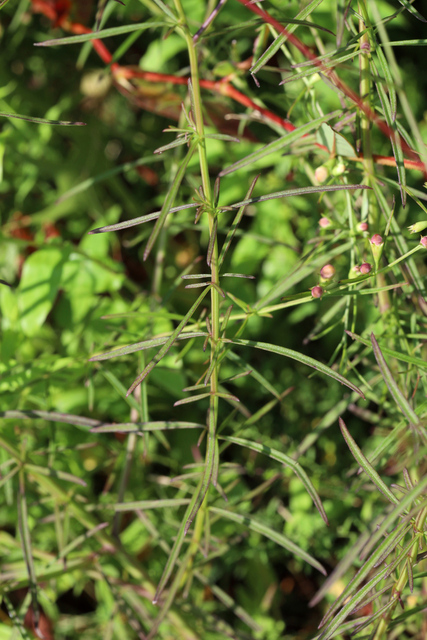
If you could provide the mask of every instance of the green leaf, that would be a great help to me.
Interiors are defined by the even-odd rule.
[[[342,418],[340,416],[339,421],[340,428],[344,438],[351,452],[358,463],[368,476],[376,487],[388,498],[392,504],[400,504],[398,499],[384,482],[368,460],[364,455],[350,434]]]
[[[393,398],[406,418],[414,425],[419,424],[419,418],[412,408],[409,403],[400,390],[385,360],[374,334],[372,332],[371,337],[371,341],[375,357],[384,380]]]
[[[245,447],[263,454],[291,468],[304,485],[314,504],[318,510],[322,518],[327,525],[329,524],[322,502],[312,483],[304,470],[299,463],[290,457],[276,449],[270,447],[266,445],[240,438],[228,436],[220,436],[220,439]]]
[[[188,151],[186,156],[180,165],[164,201],[160,214],[151,234],[146,246],[143,257],[144,261],[147,259],[156,240],[165,222],[167,216],[170,212],[171,207],[174,201],[188,165],[198,145],[198,140],[193,140]]]
[[[364,398],[364,395],[360,389],[338,373],[322,363],[308,356],[290,349],[272,344],[256,341],[241,339],[233,339],[235,340],[226,341],[237,345],[248,346],[273,353],[290,358],[315,369],[321,373],[330,377],[354,391]]]
[[[217,514],[223,517],[238,523],[250,530],[257,532],[288,550],[294,555],[302,559],[326,576],[326,572],[323,566],[309,554],[299,547],[288,538],[282,534],[275,531],[263,523],[256,520],[250,516],[241,514],[220,508],[214,507],[209,507],[209,512]]]
[[[291,189],[248,199],[228,206],[234,209],[239,208],[243,205],[255,204],[259,202],[263,202],[269,200],[302,195],[307,195],[317,193],[329,192],[346,190],[371,189],[371,187],[364,185],[347,184],[349,185],[329,185],[327,186],[323,185]]]
[[[198,308],[206,295],[210,289],[209,285],[200,295],[174,331],[156,355],[147,365],[141,373],[132,384],[127,393],[129,395],[140,384],[167,353],[170,349],[190,319]]]
[[[61,285],[62,273],[69,255],[69,248],[61,249],[53,246],[48,248],[38,250],[31,254],[25,261],[22,272],[21,280],[18,289],[18,307],[20,311],[22,329],[25,335],[34,336],[43,324],[52,308]]]
[[[78,44],[79,43],[106,38],[131,32],[140,30],[141,31],[153,28],[168,26],[170,26],[169,23],[163,22],[145,22],[141,23],[131,24],[109,28],[84,34],[55,39],[34,43],[34,46],[39,47],[46,47],[60,45]]]
[[[38,124],[60,125],[63,126],[86,126],[86,123],[82,122],[64,121],[51,120],[18,114],[0,112],[0,117],[6,117],[15,119],[19,119]]]
[[[89,360],[90,362],[107,360],[112,358],[119,357],[143,350],[163,345],[170,339],[170,336],[162,336],[162,337],[150,339],[142,342],[117,348],[111,351],[106,352],[93,356]],[[175,339],[179,340],[192,339],[192,338],[205,337],[209,334],[205,332],[184,332]]]
[[[424,369],[427,369],[427,362],[421,358],[419,358],[390,349],[386,346],[382,346],[381,351],[385,354],[400,361],[405,362]],[[350,331],[346,331],[347,335],[348,335],[354,340],[356,340],[366,346],[370,346],[372,345],[371,341],[356,334]]]
[[[398,0],[401,5],[410,13],[416,18],[421,21],[425,23],[427,22],[427,20],[413,7],[412,3],[407,0]]]
[[[287,40],[288,34],[292,34],[298,26],[298,24],[292,24],[287,28],[286,32],[278,36],[273,43],[260,57],[250,69],[250,73],[254,75],[270,60]],[[297,14],[296,19],[301,20],[305,20],[323,0],[313,0]]]
[[[156,211],[156,212],[128,220],[123,222],[105,226],[106,227],[97,228],[89,231],[88,234],[97,234],[109,232],[117,231],[125,229],[158,219],[162,211]],[[169,213],[171,213],[197,207],[200,205],[196,203],[191,203],[193,204],[183,205],[169,209]]]
[[[266,145],[257,151],[252,153],[226,168],[219,173],[220,177],[227,175],[244,167],[252,164],[271,154],[280,150],[298,140],[317,127],[326,121],[332,119],[341,115],[341,111],[337,110],[326,115],[313,120],[289,133]]]

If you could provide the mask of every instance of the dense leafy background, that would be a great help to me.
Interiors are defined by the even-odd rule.
[[[114,233],[88,235],[89,230],[159,210],[184,152],[182,146],[150,159],[155,149],[172,141],[174,134],[161,132],[179,120],[181,103],[189,107],[186,86],[138,80],[114,86],[108,69],[88,44],[36,49],[33,42],[64,35],[65,30],[37,10],[37,3],[10,1],[1,11],[0,111],[57,120],[85,121],[86,127],[59,127],[3,117],[0,134],[1,206],[0,278],[11,286],[1,286],[0,410],[55,411],[111,422],[178,420],[206,424],[206,403],[174,405],[204,372],[203,338],[179,343],[151,373],[140,394],[125,398],[126,390],[155,351],[141,352],[108,361],[88,362],[88,356],[172,330],[200,292],[183,288],[182,273],[202,272],[209,238],[205,219],[194,227],[194,210],[174,214],[146,262],[142,256],[152,223]],[[356,403],[357,394],[297,362],[273,354],[239,347],[222,363],[221,379],[226,381],[244,370],[257,372],[224,384],[241,402],[220,404],[219,422],[221,435],[240,436],[297,456],[321,495],[330,525],[326,527],[299,479],[277,460],[222,441],[220,483],[229,500],[212,491],[212,504],[252,516],[295,542],[331,572],[385,508],[385,499],[364,476],[355,476],[356,465],[337,425],[341,415],[364,453],[372,453],[394,429],[400,434],[375,462],[385,482],[403,484],[402,469],[407,466],[414,482],[424,477],[425,436],[405,424],[378,371],[371,347],[350,340],[343,332],[346,327],[368,338],[373,330],[383,346],[425,359],[425,309],[414,285],[390,291],[390,311],[381,314],[375,294],[357,297],[353,326],[343,321],[345,298],[330,297],[278,310],[269,317],[250,316],[241,337],[291,348],[336,367],[366,391],[367,400]],[[158,610],[150,603],[183,515],[183,505],[113,514],[114,504],[139,500],[188,499],[197,483],[204,452],[199,430],[160,431],[130,440],[122,434],[93,434],[85,427],[37,419],[1,419],[0,551],[3,565],[1,638],[11,638],[11,617],[16,633],[31,634],[31,603],[22,542],[29,532],[38,581],[38,601],[51,627],[45,635],[56,638],[125,638],[148,632]],[[307,606],[325,578],[306,563],[249,527],[212,515],[206,555],[200,554],[158,635],[163,638],[314,638],[325,605]],[[333,262],[339,279],[348,277],[351,251],[358,261],[371,261],[367,234],[351,234],[346,216],[349,205],[356,221],[374,204],[359,192],[354,194],[306,195],[248,206],[227,261],[226,271],[255,275],[255,280],[227,279],[227,292],[251,306],[282,281],[283,289],[271,302],[278,305],[282,296],[306,292],[318,282],[322,260]],[[261,53],[272,39],[261,21],[236,2],[229,0],[200,46],[200,77],[213,81],[233,72],[235,88],[300,127],[311,119],[344,106],[332,88],[317,77],[277,87],[292,62],[280,51],[259,74],[260,88],[256,88],[245,65],[259,36]],[[329,159],[312,135],[221,180],[221,205],[243,200],[255,173],[261,173],[255,195],[313,185],[315,169]],[[215,92],[203,91],[208,132],[234,133],[242,142],[208,141],[210,176],[285,133],[279,126]],[[126,35],[104,40],[112,53],[124,45],[119,63],[148,71],[188,76],[188,60],[184,39],[164,28],[152,28],[132,40]],[[427,216],[412,198],[403,209],[396,182],[395,168],[376,167],[380,188],[390,212],[394,195],[398,228],[391,231],[387,261],[399,255],[393,239],[399,233],[412,249],[420,237],[410,237],[405,227]],[[424,137],[427,125],[421,48],[395,48],[408,100]],[[425,369],[393,359],[392,372],[421,419],[425,413]],[[106,8],[107,27],[163,17],[155,2],[126,0],[126,7],[111,1]],[[424,24],[402,10],[387,29],[391,40],[426,38]],[[190,203],[200,182],[196,156],[191,161],[175,205]],[[312,15],[313,23],[336,30],[336,11],[346,3],[324,0]],[[304,26],[296,32],[308,45],[335,49],[334,35]],[[194,33],[214,3],[187,0],[183,4]],[[74,2],[70,19],[93,26],[95,4]],[[301,3],[274,1],[267,8],[279,19],[297,15]],[[108,523],[106,530],[122,551],[113,553],[101,536],[78,538],[99,523]],[[416,615],[396,628],[407,637],[421,637],[426,624]],[[358,59],[344,62],[339,73],[358,92]],[[358,565],[356,559],[333,585],[325,601],[333,602]],[[348,183],[364,183],[363,167],[344,158]],[[373,151],[390,157],[390,141],[373,128]],[[422,577],[411,595],[407,588],[407,610],[422,604]],[[423,193],[422,172],[407,171],[407,184]],[[222,241],[235,214],[221,213],[218,235]],[[358,134],[357,121],[341,131],[353,146]],[[425,258],[419,252],[415,257],[420,282],[425,282]],[[108,171],[143,158],[147,163],[112,174]],[[378,214],[372,232],[385,232],[386,215]],[[332,230],[318,228],[322,214],[334,220]],[[396,5],[377,3],[383,17],[397,10]],[[289,274],[301,273],[306,261],[310,270],[286,285]],[[128,474],[124,495],[119,496],[124,468]],[[87,187],[74,195],[68,191],[89,180]],[[403,280],[396,271],[387,284]],[[334,314],[328,312],[340,300],[344,303]],[[77,549],[62,553],[74,539]],[[18,470],[17,459],[24,461],[24,475]],[[314,329],[321,339],[307,339]]]

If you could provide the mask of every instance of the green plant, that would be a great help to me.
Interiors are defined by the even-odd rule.
[[[0,113],[12,122],[2,133],[6,199],[12,215],[4,222],[1,306],[3,316],[1,469],[5,500],[2,532],[4,621],[0,632],[8,638],[10,620],[25,638],[32,614],[36,631],[42,610],[54,621],[57,637],[234,638],[346,637],[351,632],[376,639],[423,631],[422,602],[393,618],[398,603],[422,594],[425,573],[413,571],[423,561],[426,511],[425,451],[424,266],[425,239],[412,241],[404,226],[425,210],[425,196],[407,170],[426,172],[422,136],[412,111],[413,89],[404,85],[385,26],[420,17],[409,2],[387,17],[387,5],[312,0],[304,8],[280,3],[212,2],[145,0],[99,7],[94,32],[65,16],[57,22],[74,35],[39,42],[29,66],[41,83],[45,46],[84,43],[77,63],[81,69],[94,51],[108,67],[114,88],[86,72],[87,126],[53,136],[48,120],[63,124],[62,111],[79,109],[71,88],[43,118],[21,115],[26,101],[5,81]],[[309,575],[313,605],[346,576],[348,581],[325,615],[318,635],[315,614],[306,623],[292,623],[279,586],[281,570],[295,581]],[[11,52],[25,30],[26,2],[17,9],[6,7]],[[234,129],[223,114],[232,107],[225,97],[248,107]],[[314,570],[326,575],[325,563],[335,568],[316,596]],[[56,73],[70,62],[70,47],[59,47]],[[112,56],[102,40],[124,34],[125,38]],[[173,116],[179,121],[166,129],[167,143],[159,147],[155,136]],[[138,44],[139,68],[121,63]],[[68,615],[60,596],[72,594],[73,608]],[[25,148],[25,170],[11,170]],[[132,103],[155,112],[138,117]],[[205,89],[222,96],[211,102],[201,94]],[[345,549],[333,551],[337,537],[346,539]],[[360,430],[363,422],[372,426],[368,437]],[[395,165],[397,179],[381,166]],[[344,474],[353,457],[356,463],[347,479]],[[71,151],[63,165],[59,160],[67,146]],[[124,162],[111,167],[125,147]],[[328,30],[334,15],[336,35]],[[278,77],[286,89],[277,94]],[[363,607],[365,616],[350,618]],[[330,433],[339,422],[341,434]]]

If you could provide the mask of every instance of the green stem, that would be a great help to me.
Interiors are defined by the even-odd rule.
[[[206,141],[204,127],[196,46],[193,41],[180,0],[174,0],[175,6],[180,19],[180,25],[187,44],[191,73],[191,77],[194,105],[194,118],[198,140],[198,148],[200,168],[204,196],[207,206],[208,221],[210,236],[214,233],[216,218],[215,204],[213,200],[206,149]],[[220,322],[219,297],[220,284],[218,262],[218,243],[216,237],[214,240],[210,266],[212,283],[211,292],[211,346],[210,361],[214,359],[220,333]],[[206,462],[208,466],[216,438],[216,429],[218,410],[218,366],[215,364],[210,381],[210,394],[209,421],[210,425],[209,444],[206,454]],[[206,507],[206,496],[202,504],[202,512]]]

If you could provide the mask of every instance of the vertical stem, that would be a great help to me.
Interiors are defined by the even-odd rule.
[[[186,40],[190,64],[194,104],[194,118],[198,140],[198,148],[200,168],[204,197],[207,204],[208,223],[210,236],[215,233],[216,213],[209,173],[204,126],[200,88],[199,73],[196,47],[187,24],[184,12],[180,0],[173,0],[181,22],[180,26]],[[219,292],[218,247],[217,239],[215,236],[211,260],[211,281],[215,286],[211,287],[211,345],[210,362],[214,359],[220,333]],[[208,438],[206,456],[206,464],[211,464],[215,451],[217,418],[218,414],[218,366],[214,366],[210,381],[210,403],[208,415]],[[203,514],[206,507],[206,497],[201,508],[200,519],[204,518]],[[195,536],[198,531],[200,527],[196,527]]]

